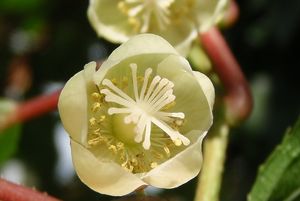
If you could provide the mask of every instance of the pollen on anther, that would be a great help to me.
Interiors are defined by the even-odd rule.
[[[151,166],[152,169],[157,167],[158,166],[157,162],[152,162],[150,166]]]
[[[184,122],[184,120],[182,119],[177,119],[176,118],[175,123],[177,126],[182,126]]]
[[[101,105],[99,102],[97,102],[93,104],[92,108],[92,112],[96,112],[100,109]]]
[[[109,148],[109,150],[112,150],[115,155],[117,153],[117,149],[115,145],[110,145]]]
[[[106,116],[105,115],[101,115],[99,121],[99,122],[103,122],[106,118]]]
[[[123,150],[124,148],[124,143],[120,142],[119,142],[116,144],[117,150]]]
[[[168,147],[166,146],[164,146],[164,150],[168,158],[169,156],[170,158],[170,151]]]
[[[89,119],[89,122],[91,126],[95,126],[97,122],[96,118],[93,117]]]
[[[176,139],[173,141],[176,146],[181,146],[182,145],[182,141],[181,140],[177,138],[178,139]]]

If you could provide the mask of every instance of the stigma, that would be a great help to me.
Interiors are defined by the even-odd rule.
[[[131,91],[120,89],[111,79],[103,79],[100,93],[104,95],[104,100],[112,105],[107,110],[108,115],[113,115],[118,117],[122,117],[122,121],[115,121],[116,123],[115,127],[125,128],[123,130],[127,130],[126,132],[122,132],[122,139],[127,137],[132,139],[136,143],[142,143],[142,145],[145,150],[149,150],[151,146],[151,138],[153,127],[154,125],[167,135],[173,142],[177,146],[185,145],[186,146],[190,144],[190,140],[179,132],[176,128],[181,126],[184,120],[185,116],[183,112],[166,112],[174,102],[176,97],[173,93],[174,83],[166,78],[163,78],[158,75],[152,76],[153,71],[152,68],[147,68],[142,76],[137,76],[137,64],[132,63],[130,64],[131,76],[132,84]]]

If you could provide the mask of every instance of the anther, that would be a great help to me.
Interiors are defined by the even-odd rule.
[[[163,155],[157,151],[153,150],[152,149],[151,154],[153,154],[155,158],[160,160],[163,159]]]
[[[94,129],[93,134],[98,135],[100,135],[100,128],[99,128],[95,130]]]
[[[133,166],[137,166],[138,164],[138,162],[136,158],[132,158],[131,161],[131,162]]]
[[[95,101],[100,101],[102,99],[102,95],[96,92],[95,92],[91,94],[92,99]]]
[[[115,155],[117,153],[117,149],[115,145],[110,145],[109,148],[109,150],[112,150]]]
[[[170,151],[168,147],[166,146],[164,146],[164,150],[168,158],[170,157]]]
[[[105,115],[101,115],[98,121],[101,122],[103,122],[106,118],[106,116]]]
[[[120,142],[119,142],[116,144],[117,150],[123,150],[124,148],[124,143]]]
[[[179,126],[179,127],[183,125],[184,121],[183,119],[176,119],[174,123],[178,126]]]
[[[152,169],[157,167],[158,166],[157,162],[152,162],[150,165],[150,166]]]
[[[181,140],[177,138],[178,139],[176,139],[173,141],[176,146],[181,146],[182,145],[182,141]]]
[[[93,117],[89,119],[89,122],[91,126],[95,126],[97,122],[96,118]]]
[[[92,112],[96,112],[100,109],[101,105],[99,102],[97,102],[93,104],[92,108]]]

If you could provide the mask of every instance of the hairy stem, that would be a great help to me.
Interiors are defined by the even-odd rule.
[[[0,200],[3,201],[60,201],[60,200],[50,196],[45,193],[42,193],[37,191],[30,188],[24,187],[5,180],[4,179],[0,179]]]

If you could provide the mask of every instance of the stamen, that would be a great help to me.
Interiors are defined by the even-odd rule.
[[[177,138],[178,139],[176,139],[173,141],[176,146],[181,146],[182,145],[182,141],[181,140]]]
[[[144,9],[143,5],[139,5],[129,10],[128,13],[129,16],[134,17],[138,14]]]
[[[156,103],[154,107],[153,105],[153,110],[156,112],[162,108],[166,105],[174,101],[176,97],[174,95],[170,95],[170,96],[165,99],[164,98],[161,102],[157,102],[157,105]]]
[[[152,162],[150,166],[151,166],[152,169],[158,166],[157,162]]]
[[[101,105],[99,102],[97,102],[93,104],[92,108],[92,112],[96,112],[100,109]]]
[[[177,118],[184,119],[185,117],[184,113],[180,112],[175,113],[165,112],[157,112],[157,114],[162,116],[169,117],[173,117]]]
[[[109,102],[113,102],[121,105],[125,107],[132,107],[132,103],[129,101],[111,92],[111,91],[107,89],[103,89],[100,91],[101,93],[106,95],[105,97],[105,101]]]
[[[173,89],[174,84],[171,82],[169,82],[160,92],[149,104],[151,105],[158,100],[164,95],[167,93],[171,95],[173,92],[172,87]]]
[[[116,114],[130,113],[132,111],[128,108],[116,108],[112,107],[108,109],[108,113],[109,115]]]
[[[146,128],[145,137],[143,144],[144,149],[149,150],[151,144],[150,140],[151,134],[151,121],[149,120],[147,120]]]
[[[117,146],[117,150],[124,150],[124,143],[120,142],[119,142],[115,145]]]
[[[167,133],[166,134],[170,136],[171,140],[173,140],[173,141],[177,139],[178,138],[182,141],[185,146],[186,144],[186,146],[190,144],[190,140],[184,136],[182,135],[177,131],[175,131],[168,126],[168,125],[163,122],[156,119],[157,118],[152,118],[152,122],[157,126],[163,130],[163,131]]]
[[[143,25],[141,29],[141,32],[144,33],[148,31],[150,23],[151,11],[152,10],[147,9],[149,10],[146,10],[143,16]]]
[[[93,117],[89,119],[89,122],[91,126],[95,126],[97,121],[96,122],[96,118]]]
[[[118,6],[119,10],[123,13],[128,16],[128,22],[133,25],[134,29],[143,33],[148,32],[151,24],[152,24],[151,21],[154,20],[157,22],[158,28],[162,30],[166,28],[166,25],[170,24],[170,18],[169,20],[170,13],[169,8],[174,1],[175,0],[124,0],[119,2],[117,6]]]
[[[134,140],[138,143],[139,143],[143,140],[143,136],[145,128],[147,123],[146,119],[146,115],[142,115],[137,125],[135,131],[136,129],[136,135]]]
[[[172,99],[170,98],[174,96],[175,97],[173,94],[173,89],[169,89],[168,91],[164,92],[165,91],[163,90],[161,91],[165,93],[163,93],[164,94],[159,97],[160,93],[151,103],[149,103],[153,109],[154,109],[163,102],[165,102],[167,100]],[[159,98],[157,98],[158,96]]]
[[[151,68],[147,68],[145,74],[145,76],[143,84],[141,91],[140,98],[140,99],[138,100],[143,101],[146,89],[148,82],[148,80],[152,72],[152,69]]]
[[[168,158],[169,157],[171,156],[169,148],[166,146],[164,146],[164,150]]]
[[[103,85],[106,86],[107,86],[119,95],[128,101],[130,101],[134,102],[135,101],[120,89],[113,84],[110,80],[106,79],[105,78],[102,82]]]
[[[130,64],[130,65],[132,72],[133,87],[134,91],[135,100],[138,100],[138,95],[137,80],[137,64],[133,63]]]
[[[160,80],[158,85],[155,89],[153,93],[151,95],[147,101],[147,103],[150,103],[162,89],[167,83],[168,85],[169,80],[168,82],[168,79],[164,78]]]
[[[101,115],[99,121],[99,122],[103,122],[106,118],[106,116],[105,115]]]
[[[161,79],[161,77],[157,75],[158,76],[155,76],[151,83],[146,95],[144,99],[144,100],[148,100],[149,96],[152,94],[154,87],[158,84]]]
[[[146,68],[143,79],[138,80],[141,76],[137,76],[137,64],[132,63],[129,65],[132,75],[132,88],[134,96],[133,99],[109,80],[105,78],[101,84],[107,87],[100,90],[100,93],[105,95],[104,101],[115,103],[124,107],[110,107],[107,111],[109,115],[118,114],[129,114],[124,117],[124,123],[127,124],[133,123],[136,125],[134,129],[135,134],[134,139],[135,142],[140,143],[143,141],[142,147],[146,150],[150,149],[151,145],[151,135],[152,123],[155,125],[169,136],[176,146],[180,146],[181,144],[188,145],[190,144],[190,140],[181,134],[178,131],[183,122],[185,115],[181,112],[164,112],[159,110],[174,101],[176,97],[173,94],[174,83],[165,78],[162,78],[158,75],[153,78],[151,82],[149,82],[150,77],[153,70],[150,68]],[[175,122],[176,118],[183,121],[177,123]],[[161,144],[162,148],[165,144]],[[130,166],[126,165],[127,169]],[[143,86],[138,86],[139,84]]]
[[[117,154],[117,149],[115,145],[110,145],[109,148],[109,150],[112,150],[114,154]]]
[[[91,94],[93,95],[91,95],[94,101],[100,101],[101,97],[101,95],[99,93],[95,92],[93,93]]]

